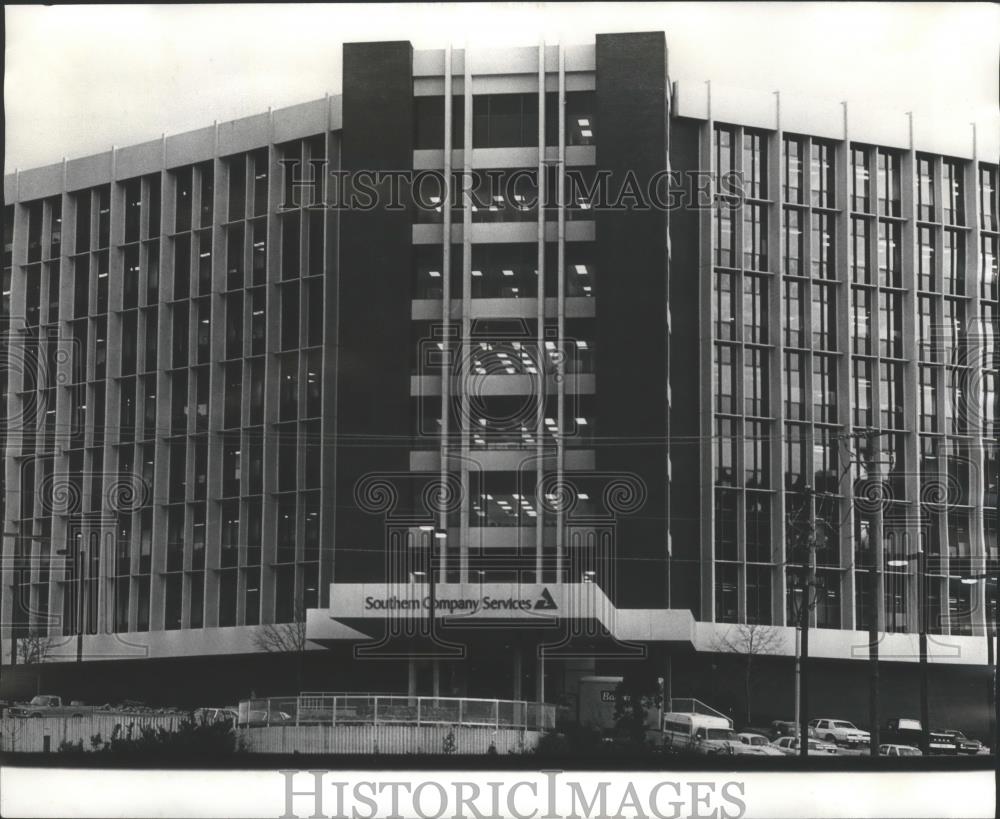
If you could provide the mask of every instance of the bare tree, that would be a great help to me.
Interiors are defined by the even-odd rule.
[[[34,631],[24,636],[16,638],[18,661],[25,666],[40,665],[45,662],[52,648],[58,642],[53,638],[38,631]],[[36,694],[41,693],[41,683],[42,671],[39,667],[35,673],[35,682]]]
[[[716,638],[714,647],[716,651],[740,655],[743,659],[746,724],[752,724],[752,707],[751,700],[755,657],[778,654],[782,649],[784,641],[781,632],[771,626],[758,624],[747,623],[734,625],[723,634]]]
[[[296,654],[296,681],[298,688],[297,693],[301,693],[303,656],[308,642],[306,638],[306,619],[305,608],[302,603],[296,603],[293,613],[293,619],[288,622],[262,625],[254,632],[253,643],[257,650],[272,653]]]
[[[20,663],[27,665],[39,664],[45,662],[54,643],[53,637],[37,632],[33,632],[26,636],[17,638],[17,652]]]

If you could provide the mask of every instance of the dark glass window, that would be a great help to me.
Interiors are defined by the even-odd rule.
[[[525,94],[497,94],[477,95],[473,97],[473,147],[478,148],[496,148],[530,146],[538,144],[538,95],[533,93]]]

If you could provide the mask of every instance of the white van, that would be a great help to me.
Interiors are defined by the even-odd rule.
[[[727,717],[693,713],[668,712],[663,715],[662,728],[658,740],[650,737],[665,750],[711,754],[754,755],[760,753],[757,749],[742,743],[732,729],[732,722]]]

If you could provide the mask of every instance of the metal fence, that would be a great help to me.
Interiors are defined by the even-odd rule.
[[[307,692],[295,697],[276,697],[242,701],[239,706],[238,725],[247,727],[305,725],[355,725],[376,724],[473,726],[541,731],[555,727],[555,705],[518,700],[483,699],[360,693]]]
[[[244,727],[238,729],[241,749],[248,753],[297,754],[349,754],[354,755],[377,754],[435,754],[482,755],[495,753],[499,755],[529,753],[537,744],[543,732],[523,729],[488,726],[429,724],[370,723],[366,724],[327,724]]]
[[[174,732],[186,715],[147,715],[92,713],[77,717],[60,716],[56,717],[47,716],[30,718],[5,716],[0,721],[0,751],[13,752],[56,752],[63,742],[75,743],[82,740],[84,750],[91,750],[91,739],[99,734],[103,740],[110,740],[113,736],[138,737],[143,728],[163,728]]]

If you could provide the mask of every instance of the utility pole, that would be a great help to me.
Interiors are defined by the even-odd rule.
[[[881,574],[875,550],[871,549],[871,565],[869,569],[869,589],[871,608],[869,623],[869,709],[870,756],[875,757],[879,755],[880,738],[879,733],[879,641],[877,600]]]
[[[801,647],[796,665],[797,671],[796,685],[798,702],[796,720],[798,724],[799,744],[799,755],[804,758],[808,756],[808,728],[809,716],[808,683],[809,631],[813,592],[816,585],[815,574],[815,548],[817,541],[815,515],[815,493],[812,487],[806,487],[801,494],[805,501],[798,513],[807,515],[807,522],[796,538],[794,562],[798,562],[797,585],[801,592],[798,614],[801,637],[800,643]]]
[[[810,534],[806,546],[808,552],[801,611],[801,623],[800,696],[799,732],[800,736],[800,756],[804,758],[808,756],[808,733],[809,712],[808,685],[809,637],[812,591],[815,585],[815,565],[814,536],[815,532],[813,498],[811,492],[807,500],[810,505]]]
[[[920,699],[923,751],[926,755],[929,750],[929,736],[930,732],[929,717],[927,633],[926,576],[926,560],[924,550],[920,549],[917,554],[917,573],[919,631]]]
[[[881,584],[881,565],[877,551],[869,538],[867,549],[869,559],[868,572],[868,584],[870,607],[870,614],[868,626],[869,648],[869,729],[870,739],[869,750],[872,757],[878,756],[880,743],[880,723],[879,692],[880,681],[879,666],[879,591]],[[864,449],[860,452],[848,443],[848,456],[846,460],[846,469],[866,467],[872,462],[872,443],[874,438],[880,437],[883,433],[872,428],[842,436],[842,440],[849,441],[860,439],[865,441]],[[853,497],[857,495],[859,477],[855,476],[851,490]],[[854,544],[853,554],[859,555],[859,544]]]

